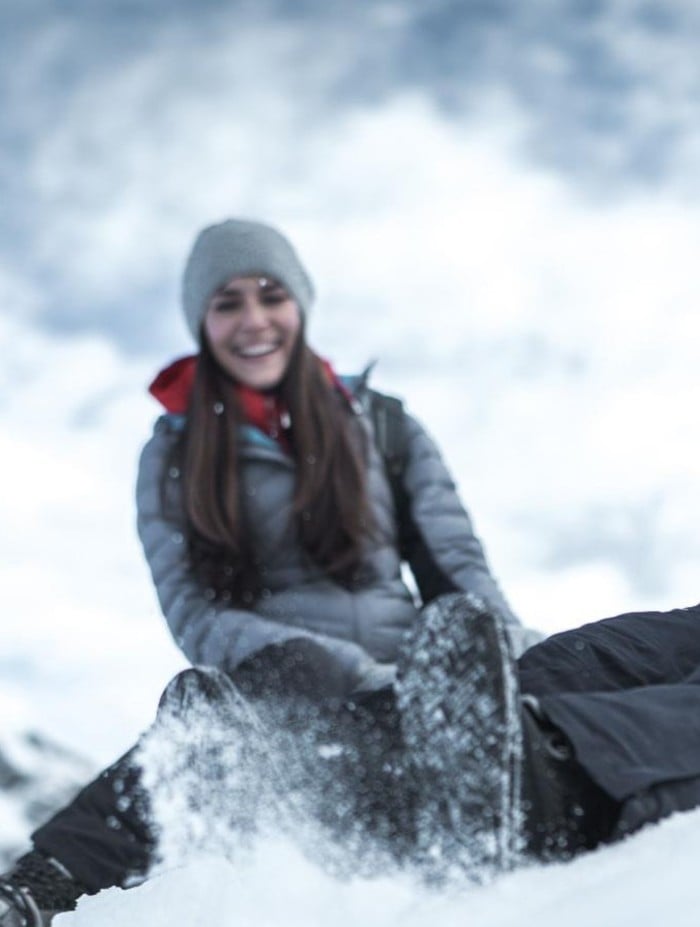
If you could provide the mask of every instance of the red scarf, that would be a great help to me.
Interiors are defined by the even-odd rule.
[[[231,386],[235,391],[238,402],[247,423],[257,428],[277,441],[285,451],[291,452],[289,437],[291,422],[288,410],[276,392],[261,392],[240,384]],[[169,413],[186,414],[196,372],[197,355],[190,355],[174,361],[160,372],[149,386],[149,391],[164,407]],[[322,359],[323,368],[329,382],[338,389],[348,402],[352,404],[352,396],[343,383],[339,379],[328,361]]]

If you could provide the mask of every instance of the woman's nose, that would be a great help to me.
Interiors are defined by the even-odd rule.
[[[244,301],[240,318],[242,326],[247,329],[251,329],[264,328],[267,323],[267,316],[264,306],[255,298],[249,298]]]

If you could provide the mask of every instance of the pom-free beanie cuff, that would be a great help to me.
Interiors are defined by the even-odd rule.
[[[199,233],[186,264],[183,280],[182,300],[187,324],[195,340],[199,340],[200,327],[210,300],[215,291],[233,277],[262,275],[277,279],[294,298],[303,314],[307,314],[313,301],[314,291],[312,282],[288,239],[273,227],[254,221],[230,219],[208,227]]]

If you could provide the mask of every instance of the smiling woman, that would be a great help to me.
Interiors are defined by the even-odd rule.
[[[384,846],[397,861],[411,842],[413,800],[391,758],[401,752],[395,684],[405,634],[420,621],[421,605],[451,591],[475,594],[503,619],[520,651],[528,636],[500,592],[437,448],[416,420],[369,389],[366,375],[342,377],[305,340],[305,322],[315,297],[311,281],[294,248],[277,230],[258,222],[229,220],[201,231],[185,265],[182,306],[198,352],[166,366],[150,387],[165,410],[141,456],[137,491],[138,527],[162,609],[176,643],[196,667],[176,678],[165,693],[152,734],[175,719],[199,741],[226,721],[226,740],[257,753],[259,744],[273,742],[289,778],[278,787],[280,799],[290,790],[305,795],[310,815],[343,840],[359,832],[365,843]],[[153,760],[166,749],[130,752],[35,835],[35,848],[4,884],[8,910],[0,925],[14,924],[12,909],[28,894],[42,911],[63,910],[79,893],[125,882],[168,854],[158,797],[162,784],[191,752],[192,742],[162,774],[153,775]],[[267,780],[265,759],[258,757],[251,791],[218,807],[217,819],[230,822],[231,841],[240,833],[233,819],[256,805]],[[374,403],[382,399],[381,408],[397,415],[393,453],[400,449],[403,504],[398,506],[388,471],[387,421],[375,418]],[[203,768],[197,782],[213,797],[229,795],[228,776],[242,770],[235,759]],[[348,744],[350,764],[333,762],[340,754],[321,749],[328,736]],[[402,578],[402,559],[416,572],[423,602],[416,601]],[[250,714],[253,705],[267,728],[262,739]],[[223,769],[225,781],[211,781],[214,768]],[[175,784],[176,794],[188,795],[185,781]],[[197,721],[190,711],[197,705],[205,714]],[[410,549],[399,540],[411,536]]]

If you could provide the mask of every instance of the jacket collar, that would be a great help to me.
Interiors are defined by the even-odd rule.
[[[275,440],[286,450],[290,449],[288,435],[292,423],[287,408],[275,392],[263,393],[238,384],[232,385],[247,423]],[[189,355],[175,360],[160,371],[148,388],[151,395],[160,402],[169,414],[186,415],[196,373],[198,355]],[[343,397],[351,408],[357,411],[355,391],[349,383],[337,375],[329,361],[322,359],[323,369],[329,381]]]
[[[167,412],[175,414],[185,414],[187,409],[196,371],[196,355],[190,355],[178,359],[171,363],[160,371],[148,387],[149,393],[160,402]]]

